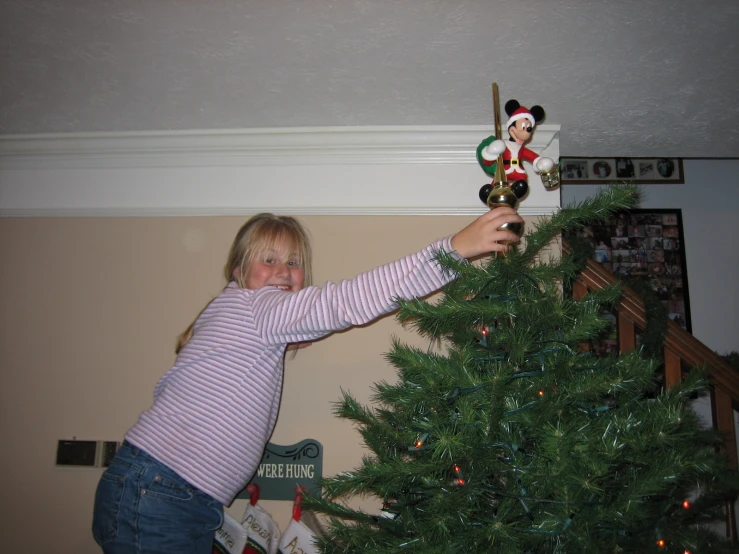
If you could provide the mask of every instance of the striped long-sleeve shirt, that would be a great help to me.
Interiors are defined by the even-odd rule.
[[[244,488],[258,467],[264,449],[273,431],[280,402],[286,344],[317,339],[338,330],[367,323],[396,308],[395,298],[409,299],[426,295],[437,290],[452,278],[435,260],[438,250],[453,253],[449,237],[436,242],[417,253],[361,274],[353,279],[305,288],[297,292],[286,292],[270,286],[255,290],[241,289],[233,281],[210,303],[196,321],[193,336],[155,387],[153,405],[141,414],[138,421],[126,434],[126,439],[169,467],[194,486],[226,505]]]

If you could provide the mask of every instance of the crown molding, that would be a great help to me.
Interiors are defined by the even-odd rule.
[[[104,216],[215,215],[248,214],[266,210],[281,213],[329,215],[412,215],[478,214],[486,208],[477,200],[477,189],[489,179],[479,168],[475,154],[478,143],[492,133],[489,126],[407,126],[399,127],[341,127],[23,135],[0,136],[0,216]],[[531,191],[520,207],[521,215],[546,215],[559,206],[559,193],[544,192],[537,175],[530,173]],[[528,148],[558,160],[559,156],[559,125],[539,125]]]
[[[237,165],[295,165],[457,163],[476,163],[475,150],[481,140],[493,133],[489,126],[409,126],[379,127],[323,127],[220,130],[12,135],[0,136],[0,169],[84,168],[233,166]],[[527,147],[542,152],[559,137],[559,125],[540,125]]]

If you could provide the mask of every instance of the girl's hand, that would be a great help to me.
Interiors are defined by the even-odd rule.
[[[481,216],[453,236],[451,240],[451,246],[461,257],[470,258],[492,252],[507,252],[511,247],[506,243],[519,242],[519,237],[510,230],[500,230],[501,226],[506,223],[520,223],[524,221],[512,207],[498,207]]]

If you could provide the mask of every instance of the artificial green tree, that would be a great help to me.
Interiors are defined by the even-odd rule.
[[[638,352],[597,358],[581,345],[608,331],[609,321],[601,314],[621,296],[617,286],[575,300],[562,292],[580,269],[575,257],[548,257],[541,255],[562,232],[571,232],[586,224],[606,221],[615,211],[635,206],[639,191],[633,186],[613,185],[586,201],[564,209],[526,233],[523,245],[506,254],[470,264],[442,256],[441,262],[458,275],[435,304],[420,300],[402,302],[398,318],[444,348],[433,352],[394,343],[388,359],[398,370],[397,382],[375,384],[374,407],[361,406],[348,392],[337,405],[336,414],[357,424],[369,453],[357,469],[323,480],[323,498],[306,497],[304,507],[328,516],[327,532],[318,542],[324,553],[589,553],[646,552],[711,553],[731,550],[724,540],[701,525],[721,517],[716,511],[736,490],[736,475],[726,470],[715,433],[705,430],[688,402],[708,385],[700,371],[691,372],[682,385],[664,391],[656,374],[657,363]],[[350,509],[342,500],[356,495],[378,499],[376,513]]]

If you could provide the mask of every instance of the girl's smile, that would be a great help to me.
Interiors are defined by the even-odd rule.
[[[255,258],[247,269],[244,278],[244,286],[248,289],[257,289],[267,286],[274,286],[286,291],[295,292],[303,288],[305,273],[297,253],[286,247],[278,244],[271,248],[266,249]]]

